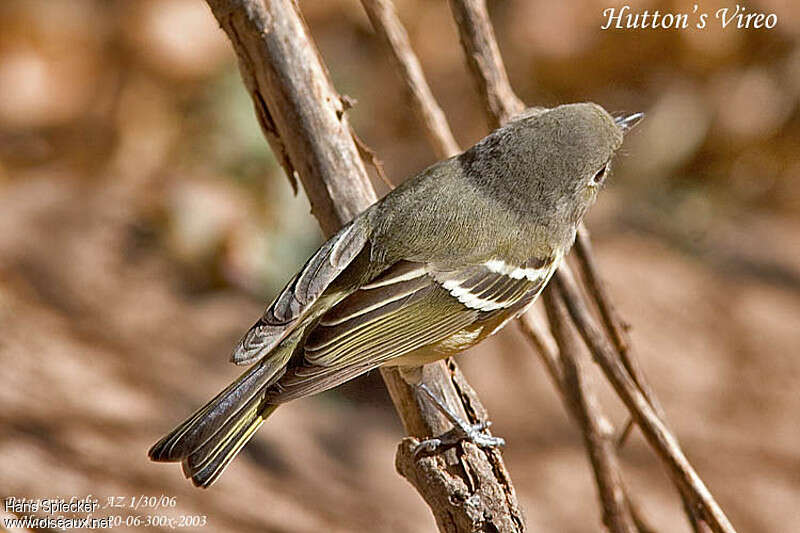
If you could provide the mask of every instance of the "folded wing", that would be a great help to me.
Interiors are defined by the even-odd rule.
[[[328,389],[393,359],[448,338],[475,323],[495,318],[500,314],[514,316],[535,299],[550,277],[556,266],[556,257],[532,260],[516,267],[497,260],[455,269],[444,269],[430,264],[407,261],[398,262],[381,275],[332,306],[309,332],[304,344],[304,358],[300,364],[290,365],[286,373],[271,389],[267,401],[280,403]]]

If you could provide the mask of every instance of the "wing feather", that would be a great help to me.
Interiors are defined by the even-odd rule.
[[[320,297],[338,275],[342,273],[366,246],[369,238],[369,227],[365,216],[361,215],[345,227],[320,247],[299,272],[267,308],[262,316],[243,337],[233,351],[232,361],[238,364],[248,364],[258,359],[271,351],[296,328],[309,313]]]
[[[357,365],[367,361],[377,360],[385,361],[396,355],[394,344],[410,339],[417,348],[434,341],[427,340],[430,334],[445,337],[475,321],[478,315],[477,311],[458,305],[448,293],[439,287],[433,286],[412,303],[396,310],[390,310],[379,317],[349,330],[345,330],[346,324],[340,325],[335,340],[313,351],[306,348],[306,359],[309,363],[324,366]],[[311,335],[311,339],[326,329],[319,327]]]
[[[269,401],[280,403],[328,389],[391,360],[445,339],[478,321],[487,320],[498,313],[515,315],[532,302],[557,266],[556,259],[534,259],[518,267],[497,262],[454,269],[437,268],[429,264],[401,261],[373,280],[331,307],[311,330],[304,344],[304,360],[287,371],[270,392]]]
[[[376,310],[396,301],[401,300],[420,291],[430,285],[430,279],[418,277],[404,281],[397,281],[391,285],[373,286],[356,291],[336,305],[321,318],[320,325],[325,326],[333,326],[350,321],[362,315]]]

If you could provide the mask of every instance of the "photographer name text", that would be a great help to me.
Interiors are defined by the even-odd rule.
[[[166,494],[154,495],[141,494],[130,496],[115,495],[101,498],[90,495],[83,497],[30,498],[10,496],[4,499],[0,511],[0,531],[24,529],[45,529],[62,531],[75,530],[93,530],[135,528],[179,529],[188,528],[196,529],[204,527],[208,524],[207,516],[198,514],[182,514],[177,509],[177,498]],[[101,515],[96,514],[99,510]]]

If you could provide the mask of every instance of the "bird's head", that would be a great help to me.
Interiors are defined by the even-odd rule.
[[[559,106],[551,109],[531,108],[522,113],[506,125],[494,132],[470,151],[477,149],[472,173],[478,172],[492,181],[498,195],[519,214],[538,226],[556,227],[574,231],[609,176],[613,157],[622,144],[624,135],[644,116],[639,113],[614,118],[598,104],[580,103]]]

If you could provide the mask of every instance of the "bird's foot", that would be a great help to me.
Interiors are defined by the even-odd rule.
[[[465,423],[465,427],[457,426],[438,437],[426,439],[419,442],[413,451],[415,457],[439,454],[451,448],[464,441],[468,441],[482,448],[500,447],[505,445],[505,441],[500,437],[496,437],[484,432],[491,424],[490,422],[471,425]]]
[[[453,428],[440,436],[423,440],[415,447],[414,456],[438,454],[451,448],[463,441],[468,441],[482,448],[499,447],[505,445],[504,439],[490,435],[486,431],[491,425],[490,421],[472,424],[464,420],[454,413],[423,383],[416,386],[422,390],[453,425]]]

